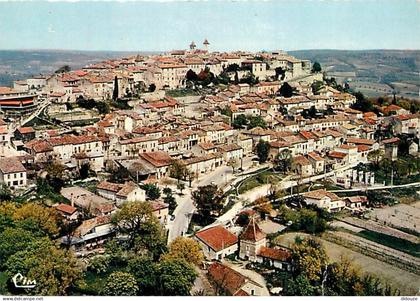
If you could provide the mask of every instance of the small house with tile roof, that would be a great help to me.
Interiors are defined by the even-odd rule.
[[[242,274],[230,267],[224,264],[218,262],[214,262],[209,266],[208,271],[209,277],[215,288],[218,295],[239,296],[259,296],[263,295],[264,287],[260,284],[248,277]]]
[[[238,249],[238,237],[229,231],[221,225],[216,226],[212,227],[201,230],[195,234],[195,238],[198,242],[202,248],[205,257],[210,260],[220,260],[224,257],[231,254],[235,253]]]

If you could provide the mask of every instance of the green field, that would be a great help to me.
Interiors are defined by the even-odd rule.
[[[376,232],[368,230],[364,230],[353,234],[359,236],[372,241],[383,245],[406,253],[416,257],[420,257],[420,245],[413,243],[409,241],[392,236]]]

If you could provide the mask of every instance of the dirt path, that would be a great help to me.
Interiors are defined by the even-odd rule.
[[[392,265],[351,250],[340,245],[321,239],[324,246],[331,261],[339,261],[341,256],[346,256],[351,259],[354,263],[360,267],[362,271],[371,273],[376,275],[384,281],[389,282],[393,287],[397,288],[401,291],[401,295],[417,295],[419,290],[420,276],[417,275],[398,268]],[[302,233],[286,233],[276,238],[276,242],[284,246],[289,247],[293,243],[296,236],[304,237],[309,235]]]

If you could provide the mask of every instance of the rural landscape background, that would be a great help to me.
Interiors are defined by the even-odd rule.
[[[338,83],[349,82],[350,87],[360,91],[369,96],[380,96],[386,94],[391,95],[394,90],[400,96],[419,99],[420,79],[420,50],[299,50],[288,52],[300,59],[307,59],[319,62],[329,77],[334,77]],[[14,80],[19,80],[43,73],[50,73],[67,64],[74,69],[106,59],[122,57],[139,53],[144,54],[154,54],[150,52],[84,51],[61,50],[0,50],[0,86],[10,86]]]

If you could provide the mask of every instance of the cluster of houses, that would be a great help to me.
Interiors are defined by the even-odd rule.
[[[4,120],[0,120],[0,182],[14,191],[24,191],[33,181],[34,175],[51,162],[57,161],[70,171],[79,171],[84,165],[96,173],[122,168],[130,174],[131,181],[120,184],[101,179],[93,191],[76,186],[66,187],[60,193],[68,202],[56,204],[55,208],[68,220],[77,220],[81,215],[85,218],[72,237],[64,237],[63,241],[78,248],[94,247],[115,234],[110,224],[110,217],[125,201],[145,201],[145,193],[138,184],[144,181],[158,184],[169,175],[170,166],[176,161],[182,162],[191,173],[193,180],[222,166],[242,167],[243,160],[255,156],[257,144],[261,141],[269,142],[269,161],[287,150],[293,161],[293,172],[301,178],[322,174],[368,161],[368,153],[383,148],[386,156],[396,159],[398,138],[381,141],[375,140],[375,131],[392,125],[395,133],[420,134],[420,114],[412,114],[397,105],[381,107],[379,116],[372,112],[364,113],[350,108],[357,101],[354,96],[326,85],[315,93],[310,85],[315,81],[322,80],[322,73],[311,73],[310,61],[297,59],[283,52],[258,53],[238,52],[229,53],[207,52],[209,42],[205,40],[204,49],[196,49],[195,43],[191,43],[189,50],[175,51],[162,55],[138,56],[104,61],[78,70],[35,77],[14,83],[14,88],[0,87],[0,107]],[[37,109],[37,99],[47,99],[52,107],[73,102],[80,96],[98,101],[111,99],[117,81],[119,98],[140,89],[149,90],[153,85],[157,92],[145,93],[148,97],[133,102],[130,110],[113,110],[91,125],[70,128],[59,126],[52,130],[22,125],[8,117],[28,114]],[[274,265],[287,266],[287,251],[268,248],[265,236],[254,222],[238,237],[222,227],[214,227],[200,231],[196,236],[208,258],[216,259],[239,250],[239,257],[258,262],[270,261]],[[258,84],[232,83],[223,88],[218,87],[191,103],[166,95],[164,90],[182,88],[187,84],[187,74],[190,70],[198,74],[209,71],[216,75],[224,74],[229,77],[241,79],[251,74],[259,79]],[[305,196],[308,201],[333,212],[346,207],[357,210],[366,204],[366,200],[354,199],[341,200],[331,193],[323,191],[311,191]],[[354,182],[374,183],[374,175],[360,175],[351,170],[335,179],[337,183],[347,186]],[[266,126],[250,128],[234,128],[235,122],[241,115],[261,118]],[[152,206],[157,217],[164,225],[168,218],[168,205],[156,200]],[[279,96],[278,90],[286,81],[294,89],[292,97]],[[253,294],[249,290],[237,288],[231,294]],[[303,112],[315,108],[315,115],[305,118]],[[412,145],[409,150],[414,154],[418,152],[418,145]]]

